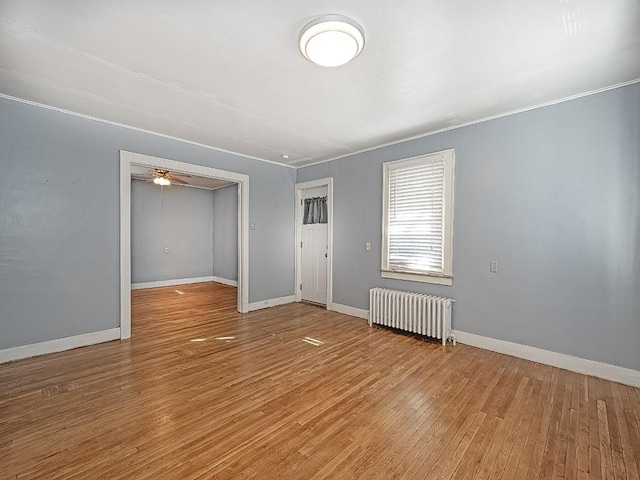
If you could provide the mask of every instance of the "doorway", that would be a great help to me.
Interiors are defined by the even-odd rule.
[[[325,178],[296,184],[296,207],[295,211],[296,241],[295,245],[296,249],[295,259],[296,265],[296,301],[307,301],[326,306],[327,310],[332,310],[332,263],[333,241],[333,178]],[[326,197],[326,219],[305,220],[305,209],[309,213],[309,208],[317,208],[312,199],[317,199]]]
[[[249,251],[248,244],[249,220],[249,204],[248,200],[249,184],[249,179],[247,175],[181,162],[124,151],[120,151],[120,302],[121,306],[120,317],[120,326],[121,340],[131,337],[131,180],[131,166],[137,166],[168,170],[172,172],[227,181],[238,184],[238,267],[237,310],[242,313],[248,312]]]

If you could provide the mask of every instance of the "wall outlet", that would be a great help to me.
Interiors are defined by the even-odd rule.
[[[370,251],[371,249],[371,242],[366,242],[365,245],[365,249],[366,251]]]
[[[164,253],[167,254],[171,253],[170,252],[170,248],[169,247],[165,247],[164,249]]]
[[[496,261],[490,261],[490,272],[493,273],[498,273],[498,262]]]

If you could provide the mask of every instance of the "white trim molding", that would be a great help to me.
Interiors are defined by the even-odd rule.
[[[562,98],[479,119],[456,125],[446,127],[403,138],[322,160],[315,160],[302,159],[288,163],[279,162],[219,148],[209,145],[145,129],[100,118],[5,94],[0,93],[0,98],[81,118],[123,128],[204,148],[219,152],[226,153],[289,168],[298,169],[330,162],[389,147],[395,145],[453,130],[541,108],[593,95],[639,83],[640,77],[628,81]]]
[[[611,90],[625,87],[640,82],[640,78],[636,78],[629,81],[624,82],[562,98],[514,110],[507,112],[486,117],[456,125],[446,127],[395,140],[382,144],[322,160],[308,162],[304,159],[291,163],[296,165],[296,168],[303,168],[330,162],[389,147],[395,145],[442,133],[467,127],[473,125],[542,108],[605,92]]]
[[[640,371],[595,361],[525,345],[492,338],[457,330],[451,330],[457,342],[471,346],[500,353],[583,374],[640,388]],[[345,305],[334,303],[332,310],[347,315],[368,320],[369,311]]]
[[[640,388],[640,371],[603,363],[529,346],[455,330],[453,332],[457,341],[464,344],[516,357],[560,368],[567,370],[608,380]]]
[[[441,151],[383,163],[382,215],[381,266],[381,277],[386,278],[451,286],[453,282],[453,235],[454,213],[455,155],[454,148]],[[429,272],[415,269],[402,262],[393,266],[390,253],[391,247],[390,227],[392,216],[389,209],[407,210],[403,212],[395,212],[402,218],[404,214],[419,215],[426,213],[421,202],[417,202],[416,188],[420,188],[418,184],[440,182],[443,190],[442,203],[442,213],[443,229],[440,246],[442,269],[437,272]],[[420,173],[413,176],[409,185],[404,185],[402,179],[396,187],[395,194],[392,187],[394,175],[405,175],[415,169],[420,169]],[[404,244],[420,233],[413,228],[400,243]],[[435,239],[428,236],[422,239],[435,250],[437,245]],[[399,206],[395,206],[395,195],[400,195],[402,199]],[[433,165],[443,168],[433,169]],[[434,263],[435,258],[428,263]],[[415,264],[421,259],[417,258]]]
[[[294,287],[295,297],[295,302],[302,301],[300,288],[302,272],[301,253],[300,247],[302,236],[303,208],[301,204],[303,197],[303,191],[309,189],[326,186],[327,188],[327,213],[328,217],[327,228],[327,240],[328,244],[327,253],[327,280],[326,290],[327,292],[326,305],[327,310],[333,310],[332,305],[333,279],[332,281],[333,249],[333,177],[327,177],[304,182],[296,183],[295,188],[295,283]]]
[[[153,168],[160,168],[179,173],[184,173],[202,177],[215,178],[238,184],[238,287],[237,310],[242,313],[248,312],[249,302],[249,175],[242,174],[199,165],[193,164],[121,150],[120,155],[120,306],[120,333],[122,339],[129,338],[131,334],[131,166],[135,165]]]
[[[4,363],[27,358],[64,351],[80,347],[92,345],[120,339],[120,328],[115,328],[106,330],[57,339],[0,350],[0,363]]]
[[[295,165],[274,161],[263,158],[228,150],[182,138],[146,129],[104,119],[68,110],[53,106],[32,101],[0,93],[0,98],[36,107],[41,108],[68,115],[130,130],[172,140],[183,143],[200,147],[218,152],[234,155],[275,165],[296,169]]]
[[[333,303],[331,310],[343,314],[367,320],[369,319],[369,310],[362,309],[341,304]]]
[[[238,281],[215,276],[211,276],[211,281],[222,284],[230,286],[237,287],[238,285]]]
[[[231,286],[237,287],[237,281],[214,276],[206,276],[202,277],[197,277],[176,279],[157,281],[134,283],[131,284],[131,290],[135,290],[170,286],[191,284],[207,282],[215,282]]]
[[[255,302],[249,304],[249,311],[253,311],[271,307],[278,306],[295,302],[295,296],[293,295],[288,296],[276,298]]]

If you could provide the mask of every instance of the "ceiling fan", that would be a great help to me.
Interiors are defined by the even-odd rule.
[[[172,173],[168,170],[154,168],[154,174],[150,177],[147,175],[132,175],[132,178],[152,182],[155,184],[162,186],[167,186],[171,184],[185,185],[189,183],[178,177],[191,178],[191,175]]]

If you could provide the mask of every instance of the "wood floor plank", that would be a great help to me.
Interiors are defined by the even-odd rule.
[[[640,478],[640,473],[635,462],[632,461],[628,462],[623,459],[633,457],[633,446],[629,430],[631,426],[627,424],[627,420],[625,417],[625,409],[622,397],[621,390],[622,385],[616,384],[612,384],[615,407],[615,412],[617,416],[620,432],[623,464],[625,468],[625,478]]]
[[[598,479],[602,479],[602,470],[600,450],[600,437],[597,402],[598,396],[596,386],[598,379],[589,376],[588,383],[589,387],[588,392],[589,437],[589,474],[590,478]]]
[[[589,422],[588,399],[588,377],[579,377],[580,387],[579,410],[579,427],[577,448],[577,472],[578,478],[583,478],[588,477],[589,465]]]
[[[369,326],[367,322],[309,305],[292,304],[244,314],[235,312],[236,288],[213,283],[132,291],[132,338],[0,365],[0,478],[45,480],[114,479],[325,479],[431,479],[622,478],[637,480],[640,469],[640,397],[638,389],[463,345],[445,347]],[[317,346],[304,341],[305,336],[322,341]]]
[[[632,462],[627,459],[634,459],[636,464],[636,469],[640,474],[640,420],[634,415],[633,410],[634,397],[632,388],[622,385],[618,385],[618,389],[620,393],[621,400],[623,407],[623,412],[629,436],[630,444],[630,448],[625,456],[625,464],[628,465]],[[634,471],[633,467],[628,466],[628,470]]]
[[[554,470],[554,476],[558,478],[576,479],[578,475],[578,471],[577,467],[578,461],[578,454],[577,447],[579,435],[580,405],[580,377],[576,376],[572,376],[572,395],[569,413],[567,436],[567,443],[566,452],[564,460],[564,475],[562,475],[559,468]]]
[[[546,474],[541,475],[542,478],[551,476],[553,478],[565,478],[567,463],[567,455],[569,440],[571,433],[570,425],[571,411],[571,407],[573,396],[573,383],[570,376],[566,381],[562,406],[561,417],[557,429],[556,435],[557,439],[555,453],[555,459],[552,466],[547,470]]]

